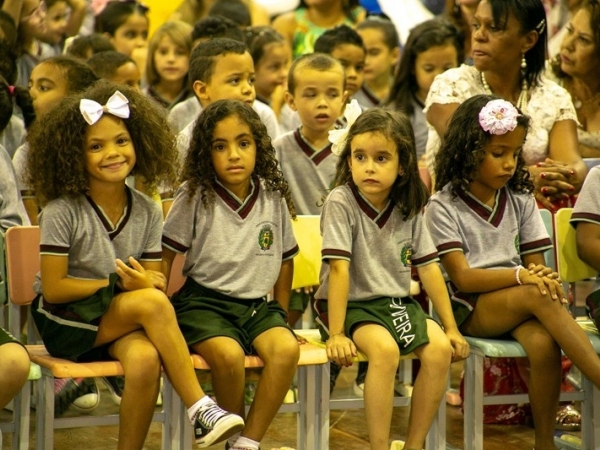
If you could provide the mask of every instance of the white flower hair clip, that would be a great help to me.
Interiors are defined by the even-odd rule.
[[[346,128],[330,130],[328,139],[332,144],[332,153],[338,156],[341,154],[345,146],[348,132],[351,127],[362,112],[361,108],[358,103],[354,98],[345,108],[344,116],[347,122]]]
[[[490,100],[479,112],[479,122],[483,130],[493,135],[503,135],[515,129],[517,125],[517,120],[520,115],[516,107],[508,101],[501,99]]]

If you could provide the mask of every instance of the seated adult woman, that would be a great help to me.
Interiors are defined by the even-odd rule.
[[[587,172],[587,168],[578,151],[575,110],[568,92],[553,82],[541,77],[545,64],[545,54],[547,42],[545,11],[541,0],[483,0],[479,3],[473,20],[472,47],[473,66],[464,65],[455,69],[451,69],[436,77],[428,96],[425,109],[430,127],[427,146],[427,161],[432,173],[433,158],[439,146],[439,137],[445,132],[449,119],[460,103],[476,94],[495,94],[513,103],[531,117],[531,124],[523,150],[523,154],[535,186],[535,194],[538,201],[546,207],[553,209],[553,204],[578,192]]]
[[[551,62],[551,69],[548,73],[549,78],[554,79],[570,93],[575,107],[579,124],[577,129],[580,155],[585,158],[600,158],[600,79],[598,75],[600,71],[600,4],[594,1],[586,1],[566,26],[566,34],[563,39],[560,52]]]

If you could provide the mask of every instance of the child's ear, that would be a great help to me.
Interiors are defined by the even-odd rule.
[[[297,107],[296,107],[294,98],[293,94],[288,91],[285,91],[284,96],[284,100],[293,111],[297,111]]]
[[[344,111],[346,103],[347,103],[349,96],[349,92],[346,90],[345,89],[342,95],[342,106],[343,104],[342,110],[340,113],[340,114]]]
[[[200,101],[201,100],[209,101],[210,97],[208,91],[208,87],[207,83],[204,82],[199,80],[195,80],[192,85],[193,91]]]
[[[403,176],[405,173],[404,168],[401,166],[399,166],[398,170],[398,174],[399,176]]]
[[[392,57],[393,68],[397,67],[398,64],[401,56],[401,51],[400,47],[395,47],[392,51],[391,53]]]

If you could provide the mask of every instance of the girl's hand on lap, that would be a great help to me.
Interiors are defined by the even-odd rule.
[[[352,365],[353,361],[352,361],[357,355],[357,350],[354,342],[343,334],[335,334],[326,341],[326,349],[328,358],[341,366],[348,367]]]
[[[117,264],[116,272],[120,278],[119,282],[121,287],[126,291],[130,291],[147,288],[154,288],[151,278],[148,276],[146,271],[141,264],[132,257],[128,259],[132,267],[127,266],[122,260],[116,258],[116,266]]]
[[[146,270],[146,274],[152,283],[154,288],[158,289],[164,292],[166,291],[167,284],[167,280],[163,273],[159,271],[150,270]]]
[[[550,295],[553,300],[558,300],[562,303],[568,303],[563,291],[561,281],[556,272],[551,272],[546,274],[532,273],[528,270],[522,268],[520,277],[522,284],[532,284],[537,285],[542,295]],[[523,275],[523,270],[525,270],[525,275]]]

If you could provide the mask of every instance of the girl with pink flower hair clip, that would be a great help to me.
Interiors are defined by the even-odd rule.
[[[587,336],[564,306],[567,300],[558,274],[545,265],[544,252],[553,247],[533,197],[534,186],[521,153],[531,119],[509,102],[492,95],[476,95],[462,103],[454,113],[435,159],[435,193],[431,198],[425,213],[426,223],[440,258],[456,322],[462,335],[486,338],[512,337],[522,345],[529,358],[530,372],[528,389],[535,430],[535,449],[553,449],[554,430],[561,385],[561,350],[596,386],[600,386],[600,361]]]

